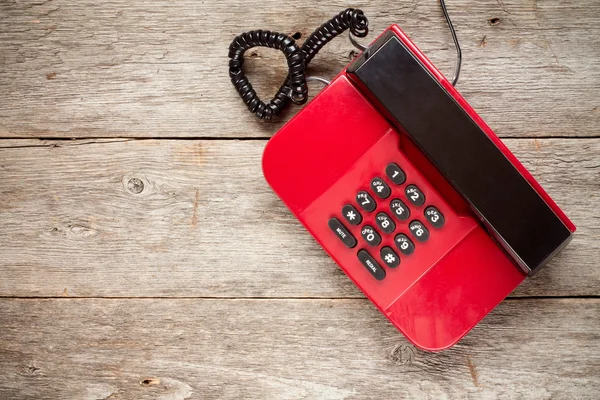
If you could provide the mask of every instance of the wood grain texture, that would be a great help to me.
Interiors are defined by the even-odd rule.
[[[2,140],[0,152],[0,240],[1,296],[52,296],[279,297],[361,297],[360,293],[274,195],[262,177],[260,160],[265,141],[174,140],[64,141]],[[600,139],[509,139],[507,144],[579,227],[571,244],[546,267],[516,290],[514,296],[600,296],[600,271],[597,264],[600,251],[600,218],[596,212],[600,191]]]
[[[533,399],[596,399],[600,389],[600,300],[562,299],[510,300],[502,304],[454,348],[442,353],[426,353],[415,349],[364,299],[342,300],[286,300],[116,299],[48,300],[0,300],[2,329],[0,335],[0,398],[7,399],[197,399]]]
[[[288,33],[299,32],[306,36],[328,18],[349,6],[347,0],[287,2],[277,0],[219,1],[129,1],[30,1],[0,1],[0,137],[269,137],[283,122],[262,124],[247,112],[231,86],[227,74],[227,48],[234,36],[248,29],[264,28]],[[597,136],[600,118],[597,89],[600,85],[600,3],[596,0],[567,0],[559,2],[528,0],[452,0],[448,4],[463,46],[464,64],[459,89],[501,137]],[[438,2],[432,1],[363,0],[360,4],[370,19],[373,36],[396,21],[444,73],[451,76],[455,54]],[[270,95],[278,88],[286,73],[283,57],[272,50],[259,49],[251,52],[247,67],[260,93]],[[338,39],[326,47],[312,64],[311,74],[332,77],[351,59],[352,47],[346,39]],[[283,121],[298,110],[293,107]]]

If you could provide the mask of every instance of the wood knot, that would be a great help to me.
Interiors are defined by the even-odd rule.
[[[141,193],[144,189],[144,185],[143,181],[137,178],[130,178],[127,184],[127,189],[130,193],[137,194]]]
[[[415,355],[414,347],[406,344],[399,344],[394,347],[391,351],[389,357],[396,365],[412,365]]]
[[[140,381],[140,386],[148,386],[159,385],[160,383],[160,379],[158,378],[147,378]]]
[[[37,367],[32,364],[33,365],[28,365],[24,366],[19,369],[19,374],[25,376],[37,376],[41,375],[40,370],[41,369]]]

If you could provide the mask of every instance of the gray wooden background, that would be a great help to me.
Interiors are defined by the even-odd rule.
[[[374,35],[396,21],[444,73],[451,76],[455,53],[436,0],[292,1],[143,0],[25,1],[0,0],[0,399],[399,399],[580,399],[600,398],[600,95],[600,3],[596,0],[447,0],[465,55],[459,90],[505,141],[579,227],[573,242],[540,273],[522,285],[461,342],[449,351],[433,354],[416,350],[376,311],[285,209],[263,180],[259,162],[266,140],[299,108],[292,108],[280,122],[262,124],[246,111],[227,80],[227,45],[236,34],[258,27],[305,35],[346,6],[361,6],[369,17]],[[260,49],[251,52],[247,67],[261,95],[273,93],[285,75],[285,63],[278,52]],[[332,77],[352,58],[352,47],[346,39],[336,39],[313,61],[313,74]]]

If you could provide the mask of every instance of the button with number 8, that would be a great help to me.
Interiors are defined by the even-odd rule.
[[[376,222],[379,227],[384,233],[389,234],[393,233],[395,229],[395,224],[387,214],[383,212],[381,212],[377,214],[376,218]]]

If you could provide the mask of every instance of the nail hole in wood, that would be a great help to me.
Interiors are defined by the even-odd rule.
[[[494,17],[495,18],[490,18],[488,21],[490,25],[494,26],[499,24],[501,22],[500,18]]]
[[[302,36],[303,35],[299,32],[295,32],[292,36],[293,39],[297,40],[301,38]]]
[[[156,378],[147,378],[149,379],[144,379],[140,381],[140,385],[143,386],[149,386],[156,385],[160,384],[160,379]]]

